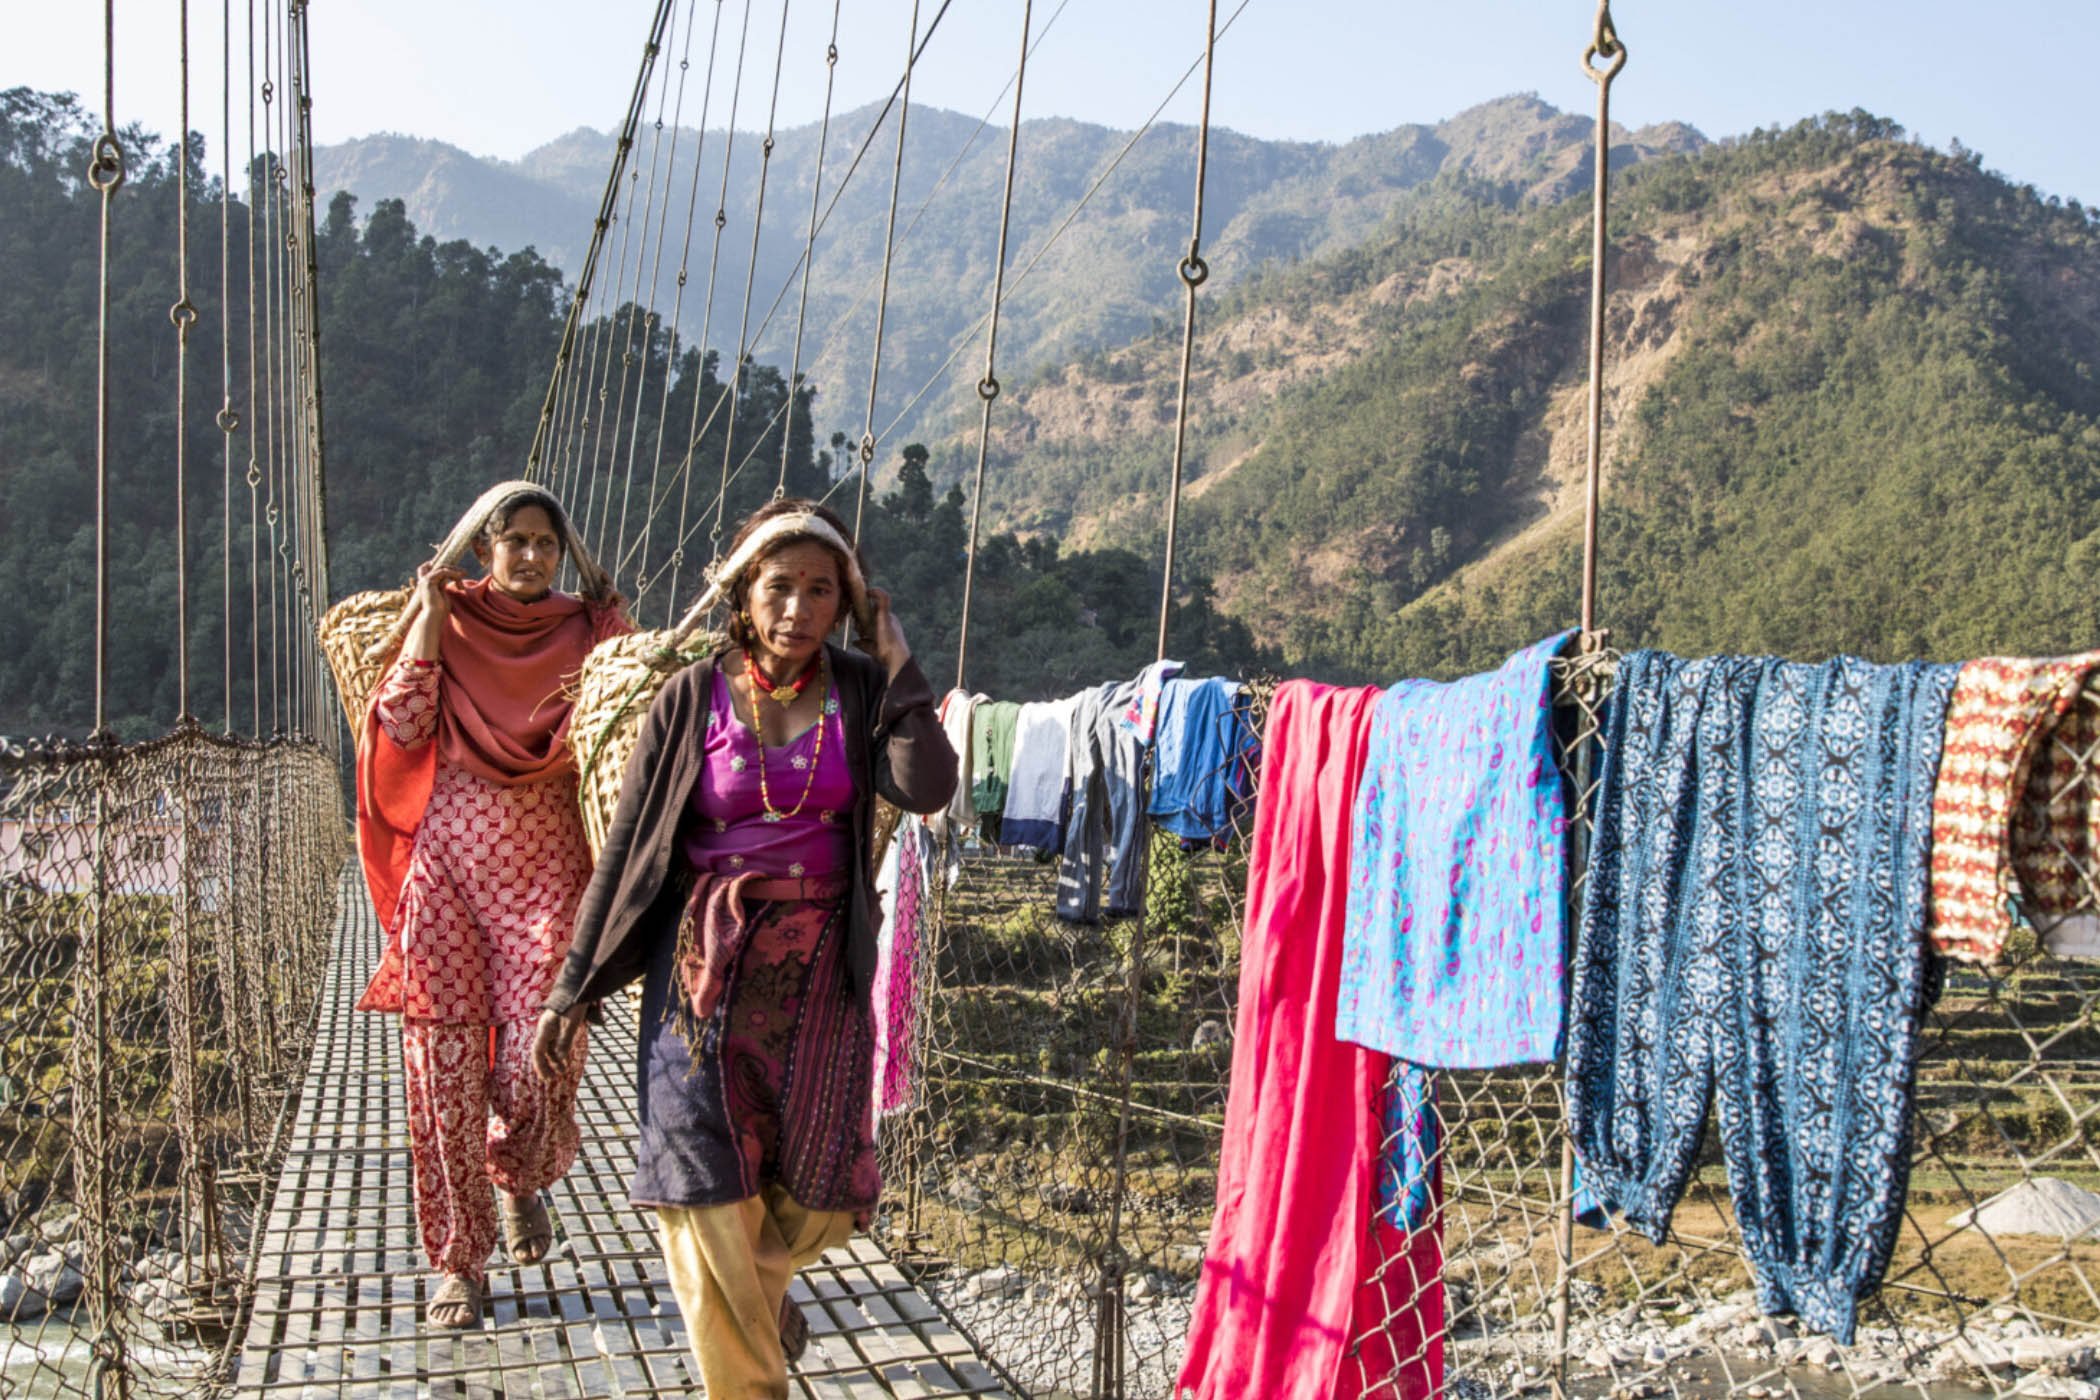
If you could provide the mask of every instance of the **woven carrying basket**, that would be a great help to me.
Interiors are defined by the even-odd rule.
[[[674,634],[668,631],[644,631],[610,639],[591,650],[577,679],[569,739],[579,767],[579,803],[586,835],[594,859],[601,853],[642,721],[658,693],[673,674],[724,645],[721,636],[695,632],[675,653],[667,646]],[[901,814],[893,805],[878,797],[874,822],[875,859],[878,865]]]
[[[317,626],[317,636],[332,672],[352,735],[361,739],[366,708],[376,684],[398,654],[398,645],[376,659],[366,660],[366,653],[388,635],[408,602],[412,590],[405,588],[360,592],[347,597],[329,609]]]

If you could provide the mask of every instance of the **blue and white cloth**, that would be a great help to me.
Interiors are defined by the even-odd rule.
[[[1933,790],[1955,667],[1913,663],[1886,667],[1847,657],[1816,665],[1735,656],[1688,660],[1652,651],[1623,657],[1605,719],[1604,758],[1585,904],[1575,952],[1566,1065],[1571,1132],[1584,1185],[1658,1243],[1694,1168],[1712,1096],[1719,1100],[1719,1131],[1737,1218],[1765,1312],[1789,1313],[1849,1344],[1858,1301],[1877,1287],[1893,1252],[1908,1184],[1913,1073],[1919,1021],[1937,991],[1939,963],[1925,946]]]

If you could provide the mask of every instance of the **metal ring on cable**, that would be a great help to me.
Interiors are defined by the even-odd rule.
[[[988,374],[976,385],[978,397],[988,403],[994,400],[998,397],[1001,388],[999,380],[995,376]]]
[[[865,432],[856,449],[863,468],[873,462],[876,443],[873,434]]]
[[[1185,284],[1192,289],[1201,286],[1209,277],[1209,269],[1207,263],[1193,248],[1190,253],[1181,260],[1177,269]]]
[[[225,433],[232,434],[240,427],[241,419],[239,413],[231,407],[230,402],[220,410],[215,419],[218,427]]]
[[[112,193],[122,185],[126,177],[124,150],[113,133],[104,131],[94,142],[87,177],[92,187],[105,194]]]
[[[1608,84],[1623,68],[1627,55],[1625,46],[1619,39],[1609,13],[1608,1],[1599,5],[1593,37],[1581,58],[1584,75],[1601,84]],[[1600,69],[1592,61],[1600,57],[1609,60],[1608,65]]]
[[[251,491],[259,486],[262,480],[260,466],[252,456],[249,461],[246,479]]]
[[[186,295],[172,305],[169,313],[171,322],[181,333],[186,334],[199,321],[199,312],[194,303]]]

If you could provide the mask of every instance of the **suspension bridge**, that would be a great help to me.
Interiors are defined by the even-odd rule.
[[[492,1269],[488,1326],[457,1335],[425,1327],[397,1037],[390,1022],[351,1010],[380,942],[349,855],[335,686],[314,633],[331,592],[311,123],[316,72],[302,0],[261,0],[242,29],[224,7],[216,300],[190,281],[210,261],[180,163],[180,284],[169,288],[178,423],[210,420],[220,433],[220,578],[194,577],[185,545],[177,594],[176,721],[167,734],[127,744],[108,731],[111,416],[124,366],[111,360],[110,276],[130,162],[112,67],[87,179],[101,197],[95,734],[0,753],[11,876],[0,888],[0,1221],[9,1263],[36,1286],[1,1296],[0,1396],[645,1396],[695,1393],[697,1381],[650,1220],[624,1201],[635,1126],[632,1009],[610,1008],[578,1104],[583,1150],[551,1195],[558,1240],[545,1262]],[[1244,870],[1231,855],[1156,847],[1145,915],[1107,928],[1060,924],[1046,870],[973,845],[938,903],[922,993],[917,1106],[884,1130],[885,1201],[874,1228],[796,1281],[813,1342],[790,1378],[797,1396],[1167,1396],[1178,1368],[1214,1202],[1237,985]],[[2100,976],[2037,957],[2011,975],[1961,974],[1929,1019],[1920,1071],[1916,1182],[1902,1243],[1855,1346],[1826,1348],[1759,1322],[1726,1179],[1704,1167],[1663,1246],[1620,1229],[1577,1233],[1556,1067],[1444,1076],[1441,1101],[1443,1277],[1416,1281],[1393,1254],[1346,1350],[1342,1394],[1397,1395],[1363,1346],[1431,1286],[1445,1297],[1441,1347],[1451,1394],[1817,1396],[1941,1392],[1959,1362],[1987,1394],[2084,1394],[2015,1382],[2011,1347],[2100,1335],[2100,1245],[1994,1237],[1950,1222],[2002,1186],[2100,1170],[2089,1123],[2100,1106]],[[848,181],[889,180],[862,430],[834,490],[854,492],[857,525],[879,450],[914,406],[958,383],[980,404],[956,682],[965,685],[1003,306],[1120,168],[1139,131],[1032,250],[1011,246],[1029,52],[1061,14],[1019,4],[997,246],[983,317],[924,381],[882,398],[893,255],[924,213],[903,200],[912,84],[950,4],[913,6],[891,95],[786,222],[801,251],[784,282],[759,284],[774,131],[782,48],[749,52],[750,6],[658,0],[536,426],[527,470],[561,494],[643,611],[671,622],[721,536],[732,489],[769,473],[784,488],[822,235]],[[1177,518],[1198,326],[1212,58],[1241,6],[1192,8],[1189,82],[1202,75],[1188,242],[1173,257],[1182,301],[1157,656],[1170,650]],[[1597,94],[1583,630],[1594,638],[1611,86],[1627,54],[1602,6],[1582,62]],[[1582,821],[1610,654],[1596,644],[1562,681],[1566,770]],[[729,174],[747,68],[773,76],[753,200],[731,214]],[[746,424],[753,348],[792,314],[786,393],[762,425]],[[222,615],[221,716],[192,714],[193,634],[214,593]],[[720,190],[672,188],[689,100],[720,151]],[[171,484],[183,540],[200,465],[178,431]],[[706,394],[682,383],[678,346],[718,352],[727,370]],[[218,321],[219,403],[193,401],[191,370]],[[725,241],[749,240],[746,276],[718,278]],[[182,130],[191,130],[186,4]]]

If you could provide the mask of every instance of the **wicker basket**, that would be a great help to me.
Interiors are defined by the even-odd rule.
[[[398,654],[398,646],[370,661],[365,654],[388,635],[410,599],[411,589],[403,587],[397,589],[361,592],[349,596],[330,608],[317,627],[317,635],[329,665],[353,736],[361,738],[365,713],[374,687]]]
[[[670,676],[717,647],[722,639],[702,632],[689,636],[683,649],[673,652],[668,647],[672,632],[655,630],[631,633],[602,642],[590,652],[577,679],[570,729],[570,741],[579,770],[579,799],[586,835],[594,857],[601,851],[619,795],[623,775],[649,707]]]

